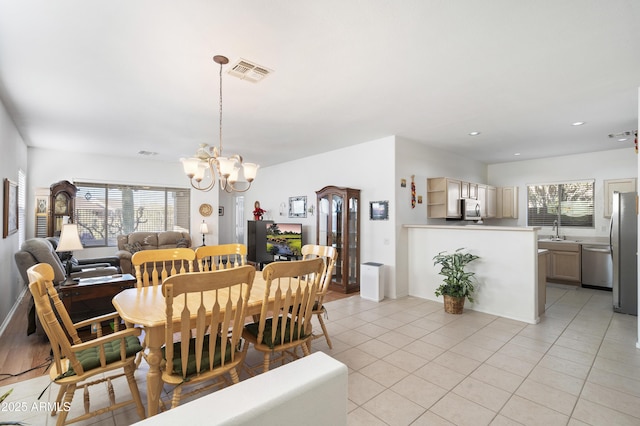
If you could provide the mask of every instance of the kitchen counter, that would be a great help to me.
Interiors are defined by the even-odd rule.
[[[593,245],[609,245],[609,239],[606,237],[590,237],[570,236],[565,239],[559,240],[554,239],[547,237],[541,238],[543,237],[539,237],[538,242],[549,243],[556,243],[560,244],[567,243],[573,243]]]
[[[434,292],[443,280],[438,273],[439,269],[433,266],[433,257],[443,251],[452,252],[459,248],[465,248],[471,253],[479,256],[478,260],[469,265],[468,270],[475,273],[478,285],[474,297],[475,303],[465,302],[465,308],[513,319],[533,324],[539,322],[540,303],[538,279],[538,250],[537,233],[540,228],[534,227],[510,227],[475,225],[459,226],[434,225],[403,225],[408,233],[408,277],[409,295],[435,301],[442,303],[442,299],[435,296]]]

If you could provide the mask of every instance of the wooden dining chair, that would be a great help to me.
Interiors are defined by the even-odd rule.
[[[263,354],[263,372],[268,371],[271,363],[281,359],[283,364],[288,355],[296,359],[295,350],[300,347],[304,356],[309,355],[308,342],[311,338],[311,324],[312,310],[323,267],[322,259],[276,262],[267,265],[263,271],[263,277],[265,281],[265,290],[260,317],[258,321],[245,325],[242,337],[246,339],[243,349],[246,355],[250,343]],[[271,355],[275,352],[279,352],[280,356],[272,359]],[[253,369],[247,366],[248,373],[253,374]]]
[[[324,336],[329,348],[332,349],[332,345],[323,317],[326,313],[326,308],[323,303],[326,295],[329,289],[329,284],[331,283],[333,271],[337,257],[337,249],[334,247],[308,244],[302,247],[301,252],[304,259],[308,259],[319,258],[323,259],[323,270],[320,279],[319,287],[317,292],[312,314],[318,318],[323,333],[313,333],[313,337],[309,342],[309,350],[311,341],[320,338]]]
[[[243,361],[244,354],[241,350],[240,343],[247,305],[256,269],[250,265],[236,268],[171,276],[164,281],[162,289],[166,302],[166,345],[162,352],[166,361],[162,377],[164,382],[174,386],[171,408],[176,408],[182,396],[186,397],[229,382],[225,376],[228,372],[233,384],[240,382],[237,368]],[[183,386],[196,384],[217,378],[213,383],[200,387],[182,395]],[[186,301],[191,298],[197,302],[190,307]],[[179,334],[179,340],[174,343],[174,332]],[[178,315],[180,319],[180,324],[173,322]]]
[[[138,288],[161,284],[168,277],[180,273],[194,272],[195,251],[190,248],[174,248],[170,249],[160,249],[142,250],[134,253],[131,259],[132,267],[134,268],[136,279],[136,284]]]
[[[58,415],[57,426],[85,420],[135,403],[140,418],[145,419],[145,412],[134,376],[136,355],[142,348],[138,339],[141,329],[133,328],[120,330],[120,319],[116,313],[101,316],[73,323],[53,284],[54,274],[53,268],[48,264],[41,263],[30,267],[27,272],[30,281],[29,288],[33,296],[37,315],[51,343],[53,362],[49,374],[52,381],[60,386],[52,416]],[[90,412],[89,387],[107,382],[108,398],[107,406]],[[116,402],[112,379],[126,376],[132,399]],[[68,418],[74,394],[77,388],[84,388],[84,413],[73,418]],[[81,340],[78,331],[82,328],[90,328],[97,332],[95,339]],[[106,323],[106,327],[113,328],[113,333],[103,335],[102,326]]]
[[[247,247],[243,244],[234,243],[228,244],[196,247],[195,254],[199,271],[204,271],[225,269],[247,265]]]

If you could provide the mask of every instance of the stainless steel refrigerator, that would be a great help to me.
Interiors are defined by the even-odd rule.
[[[636,193],[621,193],[615,192],[613,196],[613,205],[610,229],[610,242],[613,261],[613,308],[615,312],[637,315],[638,290],[637,269],[637,224],[638,218],[637,214]]]

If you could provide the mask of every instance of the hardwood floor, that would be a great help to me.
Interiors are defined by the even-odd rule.
[[[20,303],[8,325],[0,339],[0,386],[30,379],[47,373],[50,362],[50,345],[48,339],[40,327],[36,333],[27,336],[27,318],[29,307],[31,303],[31,295],[27,293]]]
[[[27,380],[47,373],[50,362],[50,346],[46,336],[40,326],[35,334],[27,336],[27,316],[32,297],[27,293],[20,303],[8,325],[0,339],[0,386]],[[360,293],[343,294],[330,290],[325,297],[325,302],[331,301],[353,296]]]

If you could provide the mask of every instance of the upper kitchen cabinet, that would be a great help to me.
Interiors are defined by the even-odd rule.
[[[462,182],[459,180],[441,177],[437,178],[427,178],[427,218],[461,218],[461,213],[460,199],[462,196]]]
[[[636,178],[627,178],[625,179],[613,179],[604,181],[604,217],[611,217],[612,209],[613,192],[625,193],[626,192],[636,192]]]
[[[484,220],[484,218],[496,218],[496,187],[490,186],[491,185],[477,184],[477,198],[479,202],[481,211],[481,216]]]
[[[497,211],[496,218],[509,218],[518,219],[518,187],[499,187],[496,191],[496,203]]]
[[[465,198],[478,199],[478,189],[479,185],[475,183],[467,182],[462,181],[464,182],[461,182],[461,198]]]

